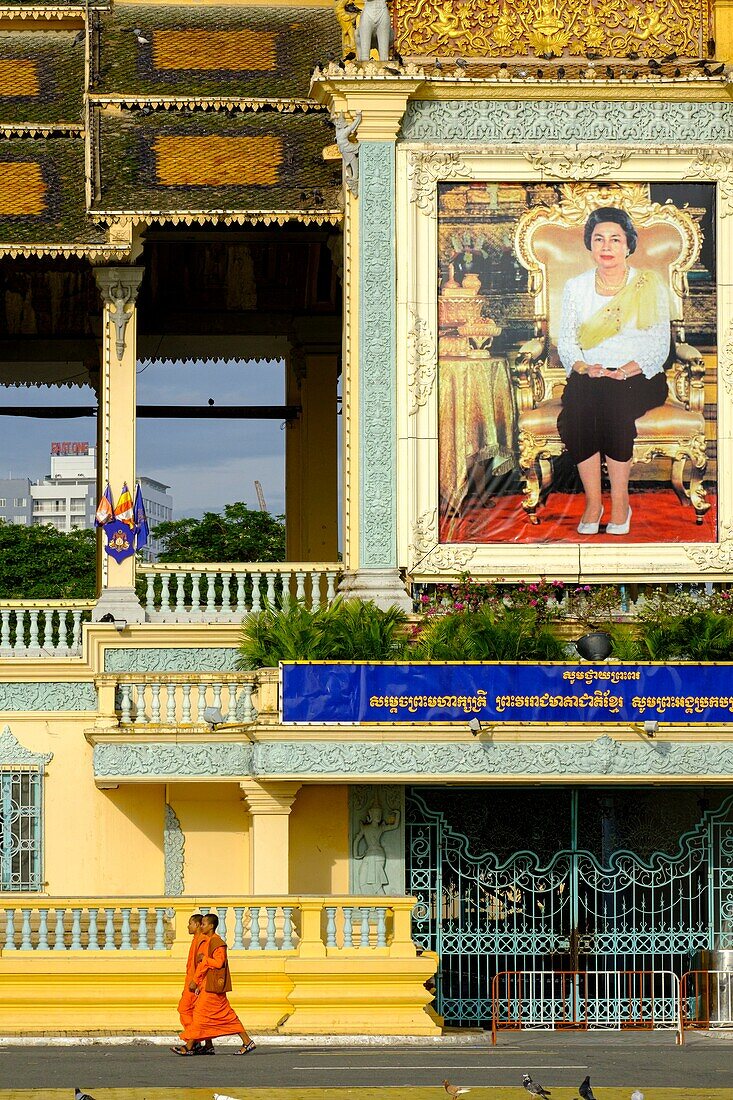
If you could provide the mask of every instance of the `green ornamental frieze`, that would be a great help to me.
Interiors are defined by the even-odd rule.
[[[181,777],[194,778],[249,777],[252,773],[252,746],[230,742],[211,742],[175,744],[156,742],[99,744],[94,747],[93,760],[95,778],[157,778],[164,779]]]
[[[371,742],[275,742],[252,745],[212,741],[180,744],[158,742],[98,744],[94,750],[94,771],[96,779],[117,778],[256,778],[305,777],[321,778],[390,777],[396,780],[419,776],[428,779],[454,778],[553,777],[579,776],[594,777],[635,776],[685,779],[702,776],[733,777],[733,744],[709,743],[670,743],[655,739],[621,742],[604,735],[590,742],[463,743]]]
[[[205,672],[233,672],[237,670],[236,663],[238,652],[236,647],[191,647],[187,648],[165,647],[154,648],[134,647],[106,648],[104,656],[104,672],[188,672],[192,673]]]
[[[452,101],[440,102],[416,101],[408,104],[402,127],[401,140],[445,143],[522,143],[567,142],[668,144],[733,143],[733,102],[688,103],[684,102],[595,102],[570,100],[566,101]]]
[[[606,734],[591,742],[539,742],[488,744],[481,743],[463,744],[400,742],[371,743],[366,741],[333,743],[283,742],[255,746],[255,775],[382,776],[474,777],[545,776],[643,776],[692,777],[699,775],[733,775],[733,744],[675,744],[649,739],[637,743],[619,742]]]
[[[0,686],[0,711],[46,712],[65,711],[92,711],[96,709],[97,703],[96,690],[92,682],[2,682]]]

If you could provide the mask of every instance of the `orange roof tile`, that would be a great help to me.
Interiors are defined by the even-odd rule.
[[[0,97],[11,97],[34,96],[39,95],[39,86],[37,64],[36,60],[26,59],[0,59]]]
[[[152,142],[156,160],[156,173],[158,182],[166,186],[179,186],[272,185],[278,181],[278,167],[282,161],[282,140],[271,135],[227,137],[212,135],[196,136],[159,136]]]
[[[35,162],[2,162],[0,166],[0,215],[42,215],[46,209],[46,184],[39,164]]]
[[[213,31],[198,29],[172,30],[156,30],[153,35],[153,63],[158,70],[237,71],[273,71],[276,65],[276,42],[277,36],[274,32],[249,29]]]

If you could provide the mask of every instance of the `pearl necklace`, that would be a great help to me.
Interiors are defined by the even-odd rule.
[[[617,284],[611,284],[605,281],[598,271],[596,269],[595,277],[597,290],[601,289],[615,293],[619,292],[626,284],[628,277],[628,268],[626,268],[622,281]]]

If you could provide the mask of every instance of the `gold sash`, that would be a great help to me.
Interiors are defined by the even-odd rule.
[[[628,284],[590,317],[579,326],[577,334],[578,343],[584,350],[591,349],[620,332],[630,324],[636,329],[644,330],[666,318],[660,306],[660,292],[666,289],[662,280],[654,271],[639,271]]]

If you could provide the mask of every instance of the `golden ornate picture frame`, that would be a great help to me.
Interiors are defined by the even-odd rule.
[[[397,408],[399,520],[398,531],[399,559],[415,581],[449,580],[468,572],[475,578],[516,580],[547,577],[588,582],[653,582],[663,573],[666,582],[728,579],[733,560],[733,499],[730,479],[725,477],[733,461],[733,155],[724,147],[615,147],[453,146],[450,150],[405,144],[397,149]],[[589,544],[440,542],[438,466],[438,184],[473,181],[487,183],[656,183],[710,182],[716,186],[717,329],[717,423],[718,499],[717,542]]]

